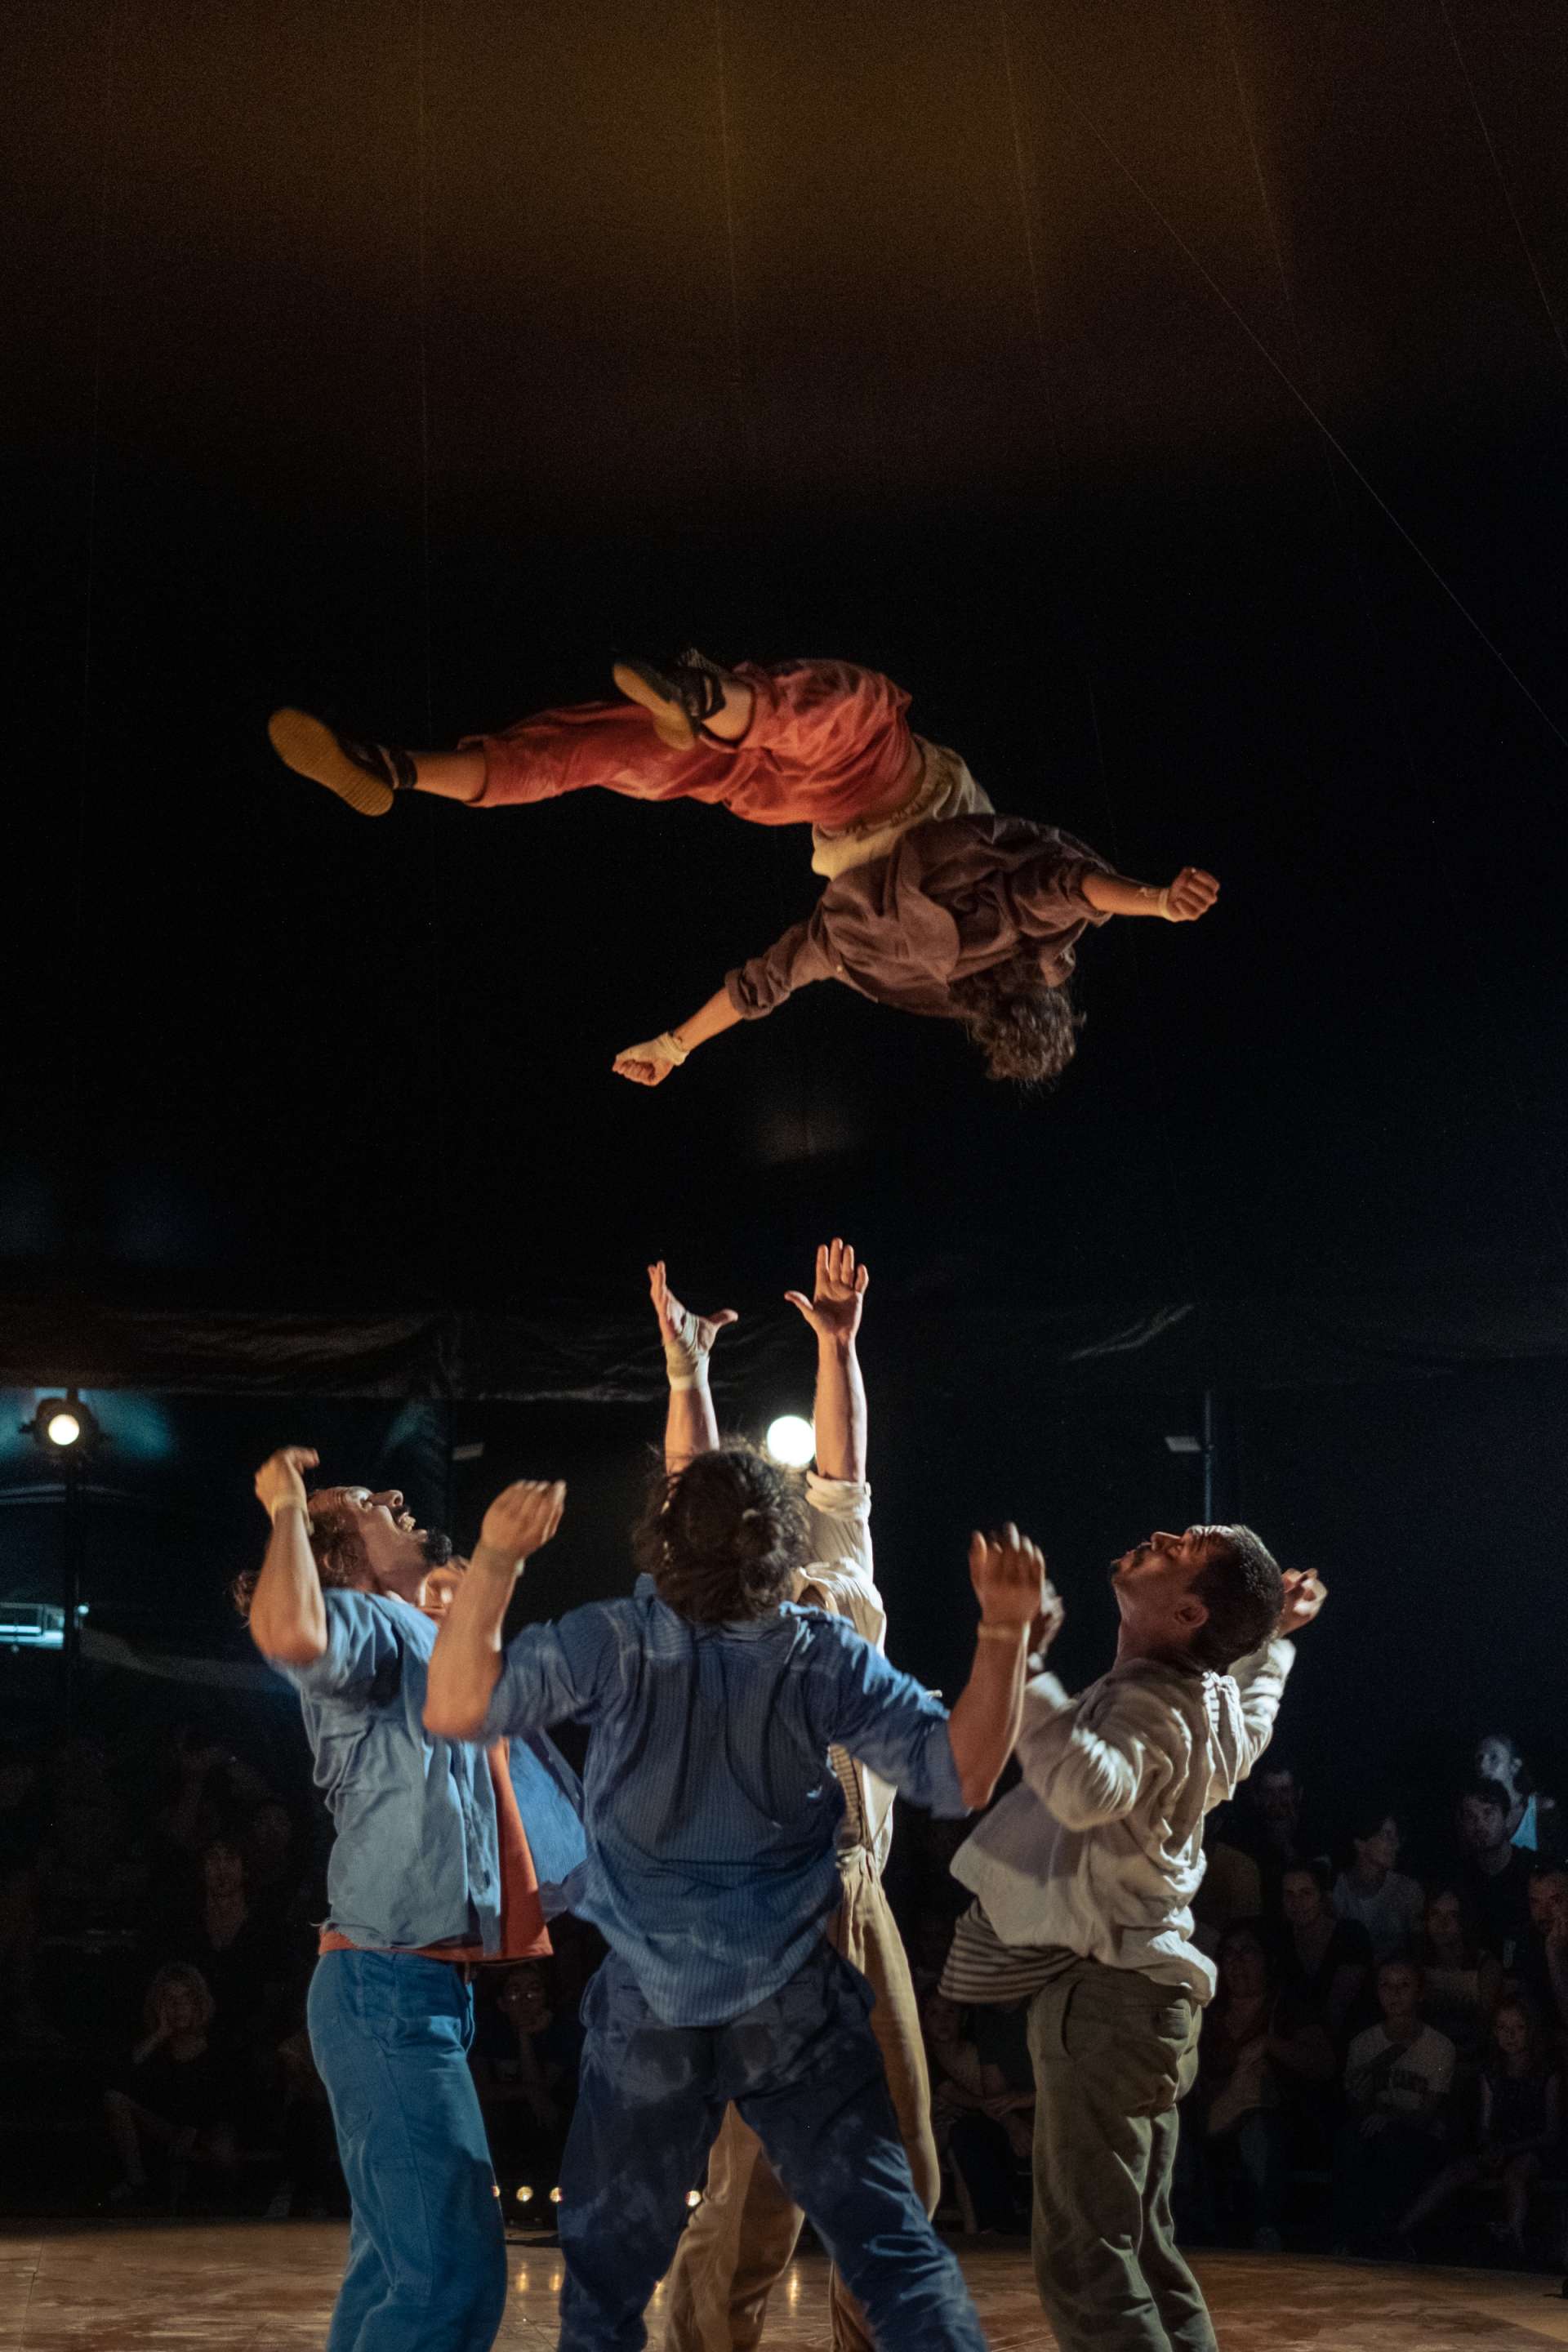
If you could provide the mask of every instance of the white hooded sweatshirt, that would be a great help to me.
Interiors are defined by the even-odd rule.
[[[1205,2003],[1214,1994],[1216,1972],[1194,1944],[1191,1903],[1204,1874],[1203,1827],[1206,1813],[1231,1796],[1267,1748],[1295,1651],[1289,1642],[1275,1638],[1225,1675],[1140,1659],[1118,1665],[1074,1699],[1048,1672],[1034,1676],[1026,1688],[1023,1723],[1016,1750],[1024,1776],[958,1851],[953,1874],[976,1895],[995,1934],[1007,1945],[1065,1947],[1080,1956],[1177,1985]]]

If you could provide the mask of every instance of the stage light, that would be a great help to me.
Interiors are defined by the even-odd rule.
[[[765,1442],[766,1452],[781,1466],[799,1470],[809,1465],[815,1455],[815,1433],[811,1422],[795,1413],[776,1417],[768,1428]]]
[[[1174,1456],[1198,1456],[1204,1451],[1202,1440],[1194,1435],[1184,1433],[1166,1433],[1164,1441],[1167,1450]]]
[[[101,1434],[97,1419],[72,1386],[64,1397],[57,1396],[41,1400],[31,1422],[21,1425],[22,1433],[30,1434],[44,1452],[64,1462],[87,1456]]]
[[[516,2202],[526,2204],[532,2200],[534,2191],[531,2186],[520,2186],[515,2192]]]
[[[550,2192],[550,2201],[554,2205],[559,2206],[562,2201],[562,2191],[558,2186],[552,2189]]]
[[[694,2210],[703,2203],[703,2194],[700,2190],[693,2189],[688,2193],[686,2202],[689,2210]]]

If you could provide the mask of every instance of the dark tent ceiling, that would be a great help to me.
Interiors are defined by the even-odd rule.
[[[662,1249],[698,1288],[773,1299],[822,1232],[851,1231],[927,1345],[1022,1343],[1047,1363],[1248,1381],[1565,1349],[1563,590],[1568,534],[1568,19],[1557,0],[731,1],[584,8],[578,0],[25,0],[5,9],[11,560],[5,1129],[0,1153],[1,1380],[580,1393],[583,1362],[621,1354],[644,1258]],[[612,654],[697,639],[721,656],[830,652],[889,670],[914,691],[916,725],[963,751],[1000,806],[1067,823],[1141,876],[1200,860],[1224,878],[1222,909],[1195,932],[1114,926],[1085,953],[1080,1059],[1050,1097],[988,1087],[959,1034],[818,988],[647,1096],[609,1076],[613,1051],[678,1017],[811,902],[805,842],[703,810],[592,799],[486,815],[421,803],[369,824],[273,765],[262,725],[286,698],[396,739],[434,740],[602,689]]]

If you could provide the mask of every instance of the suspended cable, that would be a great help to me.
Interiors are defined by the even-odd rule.
[[[1043,69],[1108,157],[1240,330],[1273,373],[1358,482],[1415,558],[1564,750],[1568,750],[1568,732],[1560,727],[1353,457],[1286,368],[1280,362],[1110,141],[1070,84],[1047,63]]]
[[[1425,796],[1423,781],[1402,702],[1394,693],[1379,625],[1338,477],[1326,449],[1322,459],[1338,514],[1367,637],[1376,650],[1384,699],[1394,726],[1413,790]],[[1236,38],[1230,0],[1215,0],[1222,17],[1240,114],[1271,244],[1282,295],[1299,362],[1306,364],[1307,348],[1259,150]],[[1521,1131],[1528,1136],[1542,1198],[1563,1254],[1568,1257],[1568,1220],[1549,1176],[1547,1157],[1506,1055],[1495,1057],[1513,1103]],[[1453,934],[1463,942],[1479,995],[1487,1003],[1493,997],[1489,975],[1476,945],[1473,925],[1458,901],[1448,861],[1439,861],[1438,886],[1447,893],[1454,914]],[[1499,1034],[1509,1034],[1500,1023]]]
[[[1005,0],[997,0],[1017,194],[1035,331],[1036,348],[1058,493],[1064,494],[1066,466],[1050,374],[1049,352],[1035,233],[1036,196],[1019,108]],[[1153,1021],[1138,1023],[1139,1040],[1150,1074],[1149,1098],[1154,1103],[1170,1209],[1184,1263],[1189,1293],[1194,1299],[1203,1295],[1196,1252],[1185,1213],[1173,1140],[1152,1052]],[[1107,845],[1119,866],[1123,862],[1091,663],[1075,606],[1069,629],[1083,680],[1106,824]],[[1146,1004],[1149,993],[1136,924],[1127,943],[1138,1000]]]
[[[1568,363],[1568,344],[1516,206],[1489,126],[1487,122],[1450,11],[1448,0],[1438,0],[1447,34],[1499,185],[1543,310],[1553,333],[1562,358]]]

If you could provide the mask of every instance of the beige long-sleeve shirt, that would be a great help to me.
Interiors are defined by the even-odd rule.
[[[952,1872],[977,1897],[1004,1944],[1063,1947],[1087,1958],[1179,1985],[1205,2002],[1215,1992],[1215,1969],[1193,1941],[1192,1899],[1204,1875],[1203,1827],[1207,1811],[1229,1798],[1267,1747],[1295,1650],[1289,1642],[1274,1639],[1226,1674],[1185,1671],[1147,1659],[1119,1664],[1075,1699],[1047,1672],[1028,1684],[1016,1753],[1024,1777],[958,1851]]]
[[[805,1481],[812,1561],[797,1573],[792,1599],[844,1617],[860,1635],[880,1651],[885,1650],[886,1610],[875,1582],[870,1530],[871,1487],[864,1482],[826,1479],[814,1471]],[[830,1749],[830,1759],[845,1795],[847,1811],[840,1844],[866,1848],[879,1874],[885,1865],[891,1841],[894,1790],[843,1750]]]

